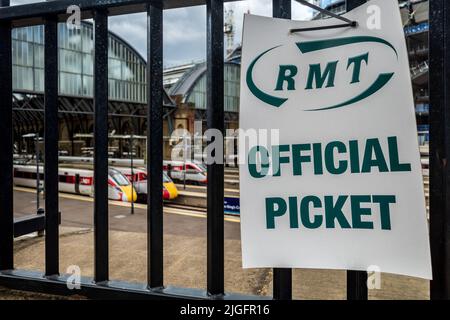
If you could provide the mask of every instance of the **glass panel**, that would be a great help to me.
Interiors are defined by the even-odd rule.
[[[108,77],[114,79],[121,79],[121,61],[117,59],[109,59],[108,64]]]
[[[35,69],[34,72],[34,90],[36,91],[43,92],[44,90],[44,70],[42,69]]]
[[[83,74],[92,75],[93,75],[93,56],[90,54],[83,54]]]
[[[91,76],[83,76],[83,95],[86,96],[93,97],[93,77]]]

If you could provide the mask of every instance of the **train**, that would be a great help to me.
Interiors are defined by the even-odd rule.
[[[178,181],[184,181],[186,178],[186,182],[191,184],[206,185],[207,181],[207,172],[206,165],[200,161],[196,160],[179,161],[165,160],[163,162],[163,169],[169,178]],[[83,157],[61,156],[59,158],[60,162],[71,163],[93,163],[93,157]],[[116,167],[131,167],[131,159],[109,158],[108,160],[110,165]],[[142,167],[145,166],[144,159],[133,159],[133,165],[137,167]],[[186,174],[184,174],[184,167],[186,164]]]
[[[130,167],[112,167],[116,170],[120,172],[128,178],[132,183],[138,195],[139,200],[145,200],[147,195],[147,170],[141,167],[133,168],[133,173]],[[170,200],[175,199],[178,195],[178,191],[174,183],[168,175],[163,171],[163,200]]]
[[[133,168],[133,178],[131,175],[131,168],[123,167],[109,167],[109,177],[108,181],[109,189],[108,193],[111,200],[115,200],[131,202],[131,191],[129,190],[133,185],[133,201],[145,201],[147,196],[147,173],[145,168]],[[63,164],[59,169],[59,190],[63,192],[92,196],[93,194],[93,172],[90,164]],[[17,186],[36,187],[36,165],[15,165],[14,178],[14,182]],[[170,200],[175,199],[178,195],[178,191],[174,183],[164,171],[163,173],[163,200]],[[44,178],[43,167],[41,167],[40,178],[40,184],[42,188]]]
[[[187,160],[186,162],[182,161],[174,161],[165,160],[163,163],[163,170],[168,173],[173,180],[183,181],[186,180],[186,182],[194,184],[205,185],[207,184],[207,170],[206,165],[199,161],[195,161]]]
[[[84,195],[92,197],[94,192],[93,178],[94,174],[92,170],[80,168],[69,168],[59,167],[59,190],[62,192]],[[108,168],[108,199],[126,202],[137,201],[137,194],[129,179],[119,171],[113,168]],[[31,187],[36,188],[37,170],[36,165],[14,165],[13,178],[14,184],[17,186]],[[44,179],[43,167],[41,167],[42,171],[39,173],[40,185],[39,187],[42,188]]]

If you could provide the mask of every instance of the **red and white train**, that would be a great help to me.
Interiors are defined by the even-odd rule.
[[[183,161],[163,161],[163,170],[168,173],[168,174],[173,180],[183,181],[185,178],[188,183],[200,184],[203,185],[207,183],[207,178],[206,165],[198,161],[191,161],[189,160],[185,162]]]
[[[137,193],[139,198],[144,200],[147,195],[147,170],[144,168],[133,168],[133,172],[130,167],[113,167],[127,177],[132,183]],[[178,195],[178,191],[175,185],[165,172],[163,172],[163,199],[168,200],[175,199]]]
[[[94,174],[92,170],[76,168],[69,168],[59,167],[59,190],[63,192],[90,196],[92,197],[94,192],[93,179]],[[113,168],[108,168],[108,199],[127,202],[136,201],[137,197],[136,191],[127,177],[119,171]],[[32,165],[14,165],[14,184],[18,186],[31,187],[35,188],[37,176],[36,166]],[[40,180],[40,187],[43,187],[44,176],[43,172],[44,170],[41,165]]]
[[[170,178],[174,180],[183,181],[185,178],[187,183],[199,184],[203,185],[207,183],[207,170],[205,165],[201,162],[196,160],[178,161],[164,160],[163,165],[163,169]],[[59,159],[61,162],[72,163],[92,163],[94,158],[88,157],[60,156]],[[109,158],[108,160],[110,165],[116,167],[131,167],[131,160],[129,159]],[[145,167],[144,159],[134,159],[133,162],[134,166],[139,167]],[[186,175],[184,175],[184,166],[186,163]]]

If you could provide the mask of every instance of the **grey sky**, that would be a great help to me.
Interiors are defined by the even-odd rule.
[[[167,10],[164,13],[164,65],[167,67],[205,59],[206,51],[206,6],[198,6],[196,7]],[[143,13],[129,15],[110,17],[109,22],[109,29],[131,44],[131,45],[146,58],[146,14]],[[224,4],[226,9],[233,9],[235,35],[234,40],[234,45],[240,43],[242,28],[243,14],[248,11],[253,14],[270,16],[272,11],[272,0],[247,0]],[[299,20],[308,19],[311,15],[311,10],[293,1],[293,19]],[[12,0],[12,5],[35,2],[39,2],[39,0]]]

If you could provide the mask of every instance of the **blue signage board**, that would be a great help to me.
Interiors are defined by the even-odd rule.
[[[240,213],[240,199],[236,197],[225,197],[224,200],[224,212],[227,214],[235,215],[239,215]]]

